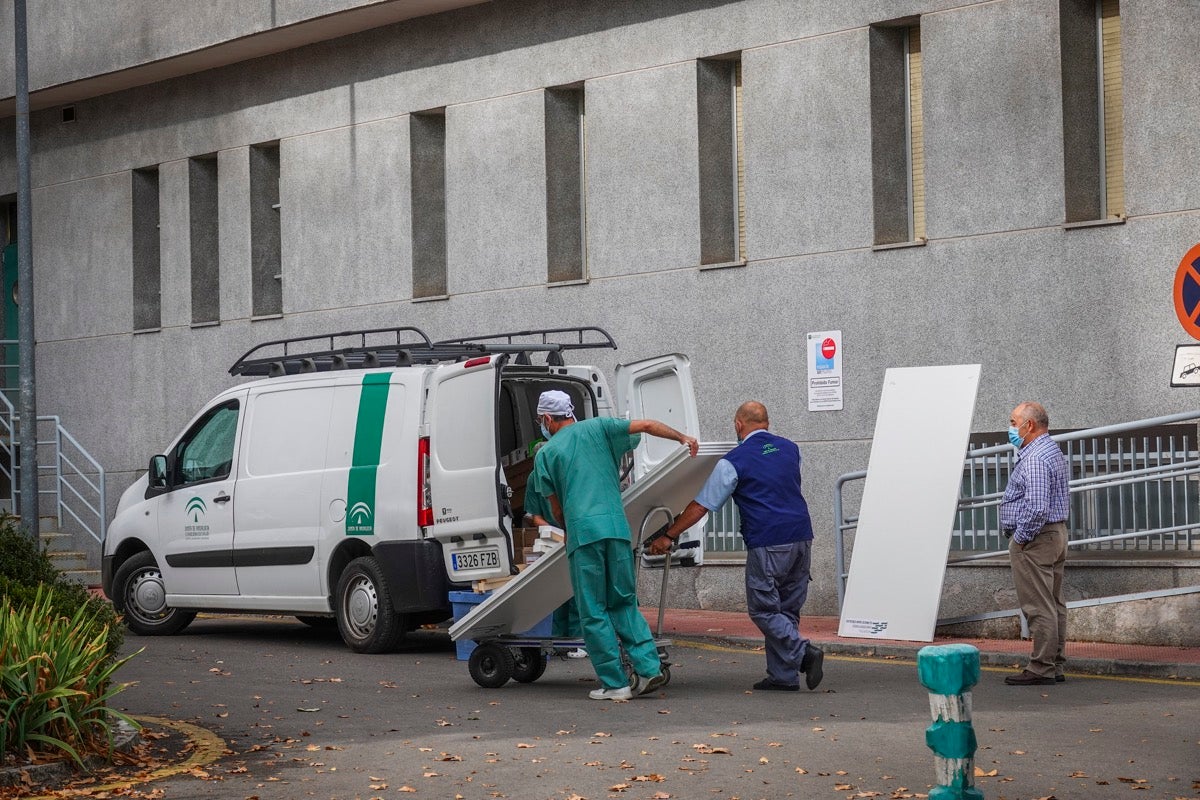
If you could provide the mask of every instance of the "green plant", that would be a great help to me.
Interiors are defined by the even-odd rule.
[[[6,596],[11,605],[24,606],[32,603],[40,586],[45,585],[53,587],[51,612],[57,616],[72,617],[78,608],[87,607],[93,620],[93,629],[108,628],[105,646],[107,655],[114,657],[123,642],[124,628],[117,624],[117,615],[111,604],[102,598],[92,596],[85,587],[67,580],[55,567],[44,551],[19,528],[15,517],[5,514],[0,516],[0,595]]]
[[[113,659],[107,651],[108,626],[97,622],[95,607],[80,605],[70,617],[55,614],[54,588],[39,587],[31,603],[22,605],[7,603],[8,610],[0,616],[0,753],[62,751],[82,766],[82,754],[111,751],[111,719],[115,717],[134,725],[133,720],[107,706],[111,698],[126,687],[112,682],[113,673],[131,658]]]

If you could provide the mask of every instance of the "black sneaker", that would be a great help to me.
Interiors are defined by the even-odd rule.
[[[799,686],[775,683],[769,679],[764,678],[752,686],[753,690],[761,690],[784,691],[794,692],[799,690]]]
[[[805,673],[807,689],[815,690],[823,679],[823,662],[824,654],[822,650],[809,642],[806,648],[805,654],[801,663],[801,670]]]
[[[1028,670],[1024,670],[1017,674],[1008,676],[1004,679],[1004,683],[1008,685],[1020,686],[1035,685],[1053,685],[1056,681],[1054,677],[1047,677],[1039,675]]]

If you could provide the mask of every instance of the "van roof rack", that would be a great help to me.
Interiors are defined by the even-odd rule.
[[[228,370],[231,375],[276,377],[282,375],[339,369],[357,369],[406,365],[413,362],[414,353],[426,353],[433,350],[433,343],[425,332],[413,326],[348,331],[268,341],[253,347],[239,358]],[[352,338],[359,341],[341,345],[335,340]],[[414,338],[405,338],[404,333],[416,334]],[[322,342],[327,343],[325,347],[318,346]]]
[[[231,375],[270,377],[303,373],[347,369],[364,369],[438,363],[494,354],[515,354],[514,365],[531,365],[530,352],[546,352],[548,366],[563,366],[562,352],[568,350],[602,348],[617,349],[615,342],[606,331],[595,327],[556,328],[504,333],[434,342],[421,329],[411,326],[349,331],[268,341],[253,347],[239,358],[228,371]],[[405,333],[414,333],[416,337],[403,337]],[[344,343],[338,339],[358,339]]]
[[[478,345],[484,347],[488,353],[515,353],[514,365],[531,365],[530,352],[547,352],[547,366],[565,366],[561,353],[568,350],[591,349],[617,349],[616,343],[608,332],[598,327],[582,326],[528,330],[443,340],[436,343],[435,347],[460,345],[465,346]],[[530,339],[534,341],[517,341],[520,339]]]

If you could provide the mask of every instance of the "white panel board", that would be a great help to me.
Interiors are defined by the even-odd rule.
[[[980,373],[980,365],[949,366],[889,369],[885,374],[838,634],[845,637],[932,641],[944,577],[946,560],[961,486],[963,461],[968,444]]]
[[[479,604],[448,630],[452,640],[486,638],[530,629],[573,595],[570,580],[565,547],[558,547],[537,560]],[[676,515],[694,498],[717,462],[733,445],[729,443],[701,443],[697,457],[689,457],[685,448],[679,448],[623,492],[622,498],[632,534],[636,539],[645,521],[647,535],[668,521],[665,514],[655,514],[654,509],[664,506]]]

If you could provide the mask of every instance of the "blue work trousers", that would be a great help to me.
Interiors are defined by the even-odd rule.
[[[634,557],[629,539],[606,538],[595,542],[581,545],[568,555],[570,575],[580,619],[583,638],[595,672],[605,688],[617,688],[629,685],[628,677],[622,667],[619,646],[623,646],[635,671],[645,679],[659,675],[661,664],[651,631],[638,606]]]
[[[764,635],[768,679],[777,684],[798,685],[801,663],[809,641],[800,634],[798,627],[800,611],[806,599],[810,577],[811,540],[792,543],[752,548],[747,551],[745,578],[748,615]]]

